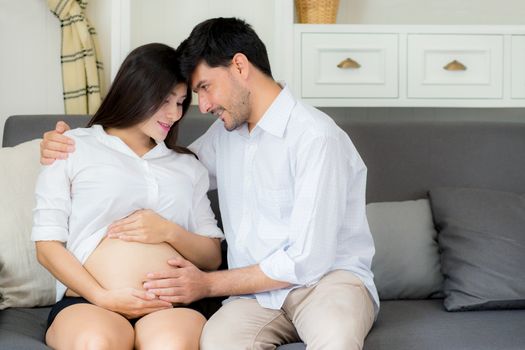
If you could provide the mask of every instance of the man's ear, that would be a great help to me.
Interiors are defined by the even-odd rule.
[[[232,61],[232,66],[235,72],[245,79],[248,77],[250,70],[251,63],[245,55],[241,53],[237,53],[233,56]]]

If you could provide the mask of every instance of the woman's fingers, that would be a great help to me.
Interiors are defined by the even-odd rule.
[[[139,224],[135,222],[128,222],[130,223],[115,224],[109,225],[107,233],[111,236],[118,236],[122,234],[130,234],[133,232],[139,231]]]
[[[138,298],[145,300],[152,300],[156,299],[156,295],[153,293],[143,290],[133,289],[132,291],[132,295]]]
[[[113,234],[109,237],[112,238],[117,238],[123,241],[134,242],[141,242],[145,243],[146,242],[146,238],[142,233],[141,231],[130,231],[125,233],[119,234]]]
[[[113,223],[109,225],[109,229],[133,223],[136,221],[136,217],[133,213],[124,218],[114,221]]]

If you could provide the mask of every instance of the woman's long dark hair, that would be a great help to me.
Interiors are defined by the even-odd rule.
[[[166,45],[158,43],[151,43],[136,48],[128,55],[122,64],[108,92],[101,105],[88,124],[88,127],[98,123],[105,128],[124,128],[136,125],[151,117],[161,106],[176,85],[182,83],[186,84],[186,80],[182,76],[179,65],[179,55],[174,49]],[[179,153],[194,154],[187,148],[176,145],[177,140],[179,123],[183,117],[174,123],[167,135],[165,142],[167,147]],[[186,113],[191,102],[191,88],[187,85],[187,95],[183,103],[182,117]]]

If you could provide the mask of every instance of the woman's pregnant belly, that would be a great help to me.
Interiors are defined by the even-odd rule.
[[[147,272],[158,272],[171,269],[166,260],[180,255],[172,246],[167,243],[150,244],[135,242],[128,242],[118,239],[104,238],[95,250],[88,258],[84,265],[86,269],[98,282],[104,289],[116,289],[128,287],[143,289],[142,285],[146,278]]]

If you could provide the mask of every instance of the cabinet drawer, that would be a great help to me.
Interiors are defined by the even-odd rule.
[[[398,34],[354,34],[332,33],[303,33],[301,37],[301,92],[303,98],[396,98],[398,94]]]
[[[525,98],[525,35],[513,35],[512,38],[511,70],[512,72],[511,78],[512,90],[511,94],[512,98]]]
[[[446,98],[455,99],[478,98],[502,98],[503,80],[503,37],[499,35],[459,35],[409,34],[408,41],[407,73],[408,77],[408,98]]]

